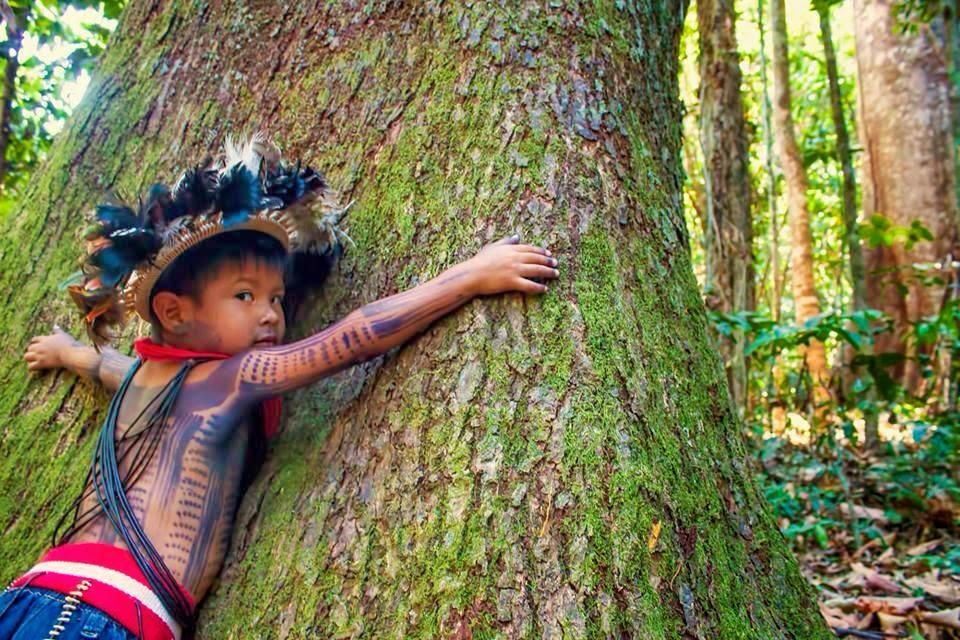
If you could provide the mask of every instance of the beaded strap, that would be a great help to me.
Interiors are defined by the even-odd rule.
[[[84,594],[93,584],[88,580],[84,579],[65,597],[64,602],[62,606],[60,615],[48,633],[46,640],[55,640],[66,628],[82,599]]]

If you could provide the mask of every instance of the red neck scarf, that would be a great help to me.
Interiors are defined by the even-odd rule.
[[[199,352],[159,344],[148,338],[144,338],[134,341],[134,349],[143,361],[170,361],[181,362],[189,359],[206,360],[219,360],[231,357],[227,354],[212,352]],[[262,403],[263,424],[263,432],[267,439],[272,438],[278,432],[283,399],[276,397],[267,400]]]

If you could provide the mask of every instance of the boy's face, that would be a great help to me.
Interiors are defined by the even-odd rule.
[[[281,343],[285,332],[285,321],[282,306],[284,287],[282,270],[263,261],[251,259],[238,263],[226,263],[205,279],[196,301],[187,296],[176,296],[181,307],[181,324],[172,333],[177,343],[196,351],[213,351],[232,355],[253,348],[274,346]]]

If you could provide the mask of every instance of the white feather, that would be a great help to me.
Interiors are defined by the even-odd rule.
[[[264,135],[260,132],[256,132],[242,145],[230,135],[226,137],[224,148],[224,165],[223,170],[228,170],[236,164],[241,162],[254,176],[259,175],[262,157],[260,150],[265,148],[268,143]]]

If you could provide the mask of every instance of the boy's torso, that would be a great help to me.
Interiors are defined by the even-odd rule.
[[[240,410],[235,393],[211,387],[211,374],[217,363],[204,363],[196,367],[187,377],[168,421],[161,429],[150,461],[125,485],[127,498],[142,528],[174,576],[199,602],[215,580],[228,549],[247,454],[249,411]],[[143,418],[130,428],[132,423],[176,371],[175,367],[145,363],[135,376],[121,404],[117,428],[117,455],[121,477],[126,477],[140,447],[148,448],[152,439],[148,434],[135,440],[129,437],[145,426]],[[98,515],[71,536],[68,542],[101,542],[125,548],[123,539],[98,509]],[[97,505],[96,495],[89,495],[80,508],[80,514]]]

